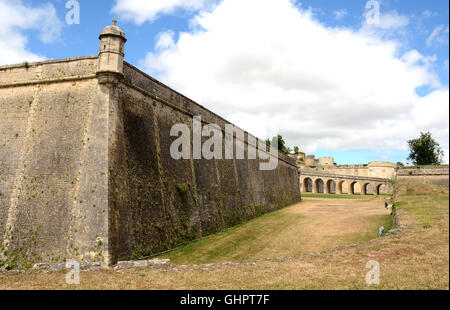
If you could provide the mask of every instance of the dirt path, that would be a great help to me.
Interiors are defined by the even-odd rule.
[[[304,244],[299,247],[300,252],[313,252],[341,245],[350,242],[357,242],[377,237],[378,229],[383,223],[383,219],[390,215],[391,209],[384,209],[384,201],[380,199],[369,200],[306,198],[300,203],[281,211],[290,214],[299,214],[304,216],[309,219],[305,224],[301,232],[307,236]]]
[[[237,262],[269,258],[321,251],[335,247],[373,239],[378,237],[378,230],[380,226],[388,226],[391,221],[390,210],[384,209],[384,199],[341,199],[319,198],[305,198],[299,203],[294,205],[257,218],[231,230],[212,236],[191,244],[160,257],[169,258],[177,264],[191,264],[233,261]]]

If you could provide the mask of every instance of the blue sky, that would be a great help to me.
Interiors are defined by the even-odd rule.
[[[320,156],[333,156],[339,164],[366,163],[373,160],[405,161],[408,154],[405,140],[418,136],[420,131],[430,130],[444,149],[448,163],[448,115],[448,96],[449,74],[448,63],[449,45],[448,38],[449,12],[448,1],[380,0],[380,24],[376,26],[367,25],[366,1],[290,0],[223,0],[162,1],[124,0],[78,0],[80,7],[80,24],[67,25],[67,0],[37,1],[0,0],[0,25],[4,30],[0,33],[1,63],[14,63],[26,60],[51,59],[98,54],[98,33],[116,17],[127,36],[126,60],[252,133],[264,138],[270,134],[261,124],[273,123],[290,145]],[[375,62],[364,71],[359,70],[361,53],[367,54],[367,62]]]

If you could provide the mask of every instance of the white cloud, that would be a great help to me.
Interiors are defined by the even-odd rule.
[[[385,29],[396,29],[400,28],[405,27],[409,24],[409,19],[407,16],[398,14],[396,11],[392,11],[394,12],[382,13],[380,16],[380,22],[377,26],[377,27]]]
[[[153,22],[155,20],[162,14],[168,14],[173,13],[177,10],[194,11],[205,8],[212,0],[135,0],[117,0],[111,12],[118,14],[123,20],[131,20],[137,24],[141,24],[147,21]]]
[[[340,20],[341,19],[348,14],[347,10],[345,9],[340,9],[342,10],[337,10],[333,12],[334,15],[336,20]]]
[[[400,38],[404,39],[407,35],[407,27],[410,23],[410,17],[403,15],[398,14],[395,10],[390,12],[381,12],[379,16],[379,23],[368,23],[365,15],[363,16],[364,20],[361,28],[359,31],[366,36],[384,38],[386,39],[391,38]]]
[[[174,38],[175,33],[171,30],[167,30],[167,31],[160,32],[157,36],[156,41],[156,45],[155,45],[157,49],[165,49],[173,47],[175,45]]]
[[[449,149],[447,148],[445,149],[443,149],[444,154],[443,157],[443,163],[449,164]]]
[[[36,7],[26,6],[19,0],[2,0],[0,3],[0,64],[16,63],[23,61],[35,61],[40,60],[44,57],[33,53],[26,48],[27,42],[27,36],[22,32],[32,30],[38,31],[40,40],[45,43],[49,43],[59,38],[62,26],[56,14],[56,11],[53,5],[49,3]]]
[[[438,43],[439,44],[445,44],[447,41],[448,43],[449,26],[445,27],[444,25],[440,25],[436,27],[435,27],[429,36],[426,41],[426,43],[428,47],[432,46],[434,42]]]
[[[397,42],[381,38],[366,31],[327,27],[315,20],[311,12],[300,9],[287,0],[253,0],[241,1],[225,0],[213,10],[201,12],[194,18],[192,31],[180,33],[174,45],[147,55],[141,63],[147,71],[217,113],[263,139],[268,136],[267,125],[277,126],[289,145],[299,145],[302,150],[311,152],[319,148],[340,150],[351,149],[407,149],[406,140],[417,137],[421,130],[430,130],[443,147],[448,147],[448,89],[441,86],[439,79],[430,69],[428,63],[433,61],[433,57],[424,56],[417,51],[400,52],[404,48]],[[419,97],[416,93],[416,88],[427,85],[440,88],[425,97]],[[392,27],[407,24],[389,22]]]

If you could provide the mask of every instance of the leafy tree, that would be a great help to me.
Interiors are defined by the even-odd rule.
[[[266,144],[270,145],[274,147],[277,147],[279,151],[285,154],[289,154],[291,151],[292,150],[288,147],[287,147],[285,142],[282,136],[280,135],[278,135],[266,140]]]
[[[402,162],[398,162],[395,164],[399,167],[404,167],[404,164]]]
[[[298,154],[299,152],[299,147],[298,146],[294,146],[294,154]]]
[[[412,160],[414,165],[423,165],[442,164],[443,152],[438,142],[432,138],[431,133],[428,132],[426,133],[421,132],[420,137],[416,139],[409,140],[408,142],[410,153],[408,159]]]

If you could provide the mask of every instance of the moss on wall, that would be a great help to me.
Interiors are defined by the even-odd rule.
[[[192,130],[192,115],[201,115],[205,123],[216,123],[223,126],[225,121],[207,110],[189,101],[181,100],[178,94],[128,66],[125,78],[127,84],[119,84],[117,91],[117,120],[116,145],[110,149],[110,192],[111,226],[115,230],[111,231],[113,261],[135,257],[142,257],[173,248],[182,243],[211,234],[299,200],[298,177],[294,161],[289,164],[281,160],[276,171],[259,171],[259,160],[192,160],[174,160],[170,154],[170,146],[176,137],[170,137],[170,130],[174,124],[181,123],[185,124]],[[128,83],[141,86],[137,90],[127,85]],[[166,98],[157,101],[157,96]]]
[[[75,59],[29,64],[28,69],[21,66],[1,68],[0,74],[0,264],[29,267],[35,262],[63,262],[69,259],[113,263],[118,260],[144,256],[175,247],[181,243],[214,233],[272,210],[283,207],[300,199],[295,161],[280,155],[278,169],[271,171],[259,171],[259,160],[174,160],[170,155],[170,146],[175,137],[170,137],[170,129],[176,123],[183,123],[191,127],[192,115],[201,115],[205,123],[215,123],[224,128],[225,120],[125,63],[125,77],[121,83],[103,84],[94,76],[97,57]]]

